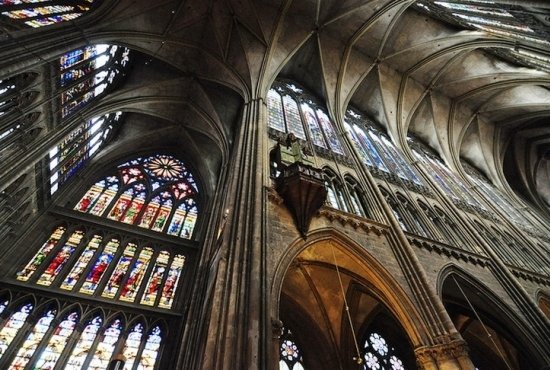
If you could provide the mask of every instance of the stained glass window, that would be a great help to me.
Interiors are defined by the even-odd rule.
[[[297,345],[294,341],[289,338],[289,335],[284,335],[280,346],[279,352],[280,356],[279,367],[280,370],[303,370],[303,359],[300,351]],[[289,333],[291,332],[285,329]]]
[[[84,235],[83,231],[77,230],[71,236],[68,240],[54,256],[54,257],[48,264],[45,270],[38,280],[37,283],[41,285],[50,286],[56,277],[58,276],[65,265],[78,246]]]
[[[138,369],[143,370],[153,370],[160,349],[160,345],[162,340],[162,334],[161,330],[159,326],[155,326],[151,331],[148,337],[141,355],[138,366]]]
[[[63,235],[66,229],[63,227],[58,227],[51,235],[49,239],[43,245],[31,260],[27,264],[24,268],[17,273],[17,279],[23,281],[27,281],[33,274],[42,264],[59,241]]]
[[[0,359],[4,353],[5,353],[15,337],[19,331],[26,321],[33,309],[33,305],[31,303],[27,303],[22,306],[19,310],[13,313],[4,325],[0,332]]]
[[[109,176],[99,181],[90,188],[74,208],[79,211],[105,217],[114,220],[188,239],[192,237],[193,232],[198,215],[197,201],[198,189],[193,176],[181,161],[169,155],[156,155],[149,157],[136,159],[118,166],[118,173],[113,176]]]
[[[78,321],[79,317],[77,312],[72,312],[60,323],[52,334],[46,346],[43,350],[37,362],[33,367],[33,370],[49,370],[55,367],[66,345],[69,338],[73,332]]]
[[[8,17],[14,21],[30,27],[36,28],[76,19],[86,12],[90,10],[93,4],[93,0],[78,0],[69,2],[60,0],[5,0],[0,3],[0,10],[3,16]]]
[[[19,349],[10,366],[10,369],[17,370],[23,370],[31,359],[48,330],[51,323],[55,317],[56,313],[56,310],[52,309],[44,313],[37,322],[30,333],[29,333],[24,342]]]
[[[509,197],[503,195],[503,193],[497,188],[478,170],[462,160],[462,165],[470,181],[476,185],[478,190],[483,194],[488,202],[496,206],[500,209],[502,215],[507,218],[512,220],[517,225],[525,229],[540,233],[526,215],[525,213],[519,210],[509,201]]]
[[[86,233],[80,229],[70,232],[67,240],[62,240],[66,232],[65,227],[58,227],[25,266],[16,275],[17,280],[28,281],[36,270],[41,273],[36,283],[37,284],[72,292],[143,305],[168,309],[172,308],[186,258],[183,254],[177,253],[164,249],[157,251],[148,245],[142,246],[129,242],[122,244],[120,240],[115,238],[104,238],[100,235],[91,233],[88,240]]]
[[[267,101],[268,105],[268,124],[270,128],[279,132],[288,133],[292,133],[298,138],[304,140],[310,140],[320,155],[324,153],[322,149],[329,149],[334,153],[338,155],[345,155],[344,150],[336,131],[334,125],[329,118],[324,108],[315,102],[312,96],[305,93],[304,90],[289,82],[281,81],[276,81],[268,93]]]
[[[457,205],[462,205],[486,212],[486,208],[474,197],[466,184],[455,174],[448,168],[433,150],[416,138],[409,136],[407,141],[411,147],[414,154],[424,166],[425,170],[450,198],[454,200]]]
[[[60,72],[59,79],[59,85],[62,90],[61,97],[61,116],[65,117],[81,108],[93,99],[105,92],[107,88],[115,83],[123,76],[129,61],[130,52],[128,48],[112,45],[99,44],[74,50],[61,56],[59,63]]]
[[[362,369],[369,370],[405,370],[403,362],[395,353],[395,348],[391,347],[384,337],[377,333],[370,333],[364,343],[363,354],[364,364]]]
[[[102,339],[98,344],[94,354],[89,364],[88,370],[103,370],[107,368],[110,360],[114,351],[116,343],[117,343],[121,334],[123,328],[122,323],[120,319],[114,319],[110,324],[105,330],[103,334]]]
[[[90,271],[87,275],[81,288],[80,287],[80,292],[88,294],[93,294],[105,273],[111,262],[114,258],[120,245],[119,241],[115,239],[111,239],[107,244],[104,249],[102,253],[98,256]]]
[[[100,329],[102,324],[102,320],[100,316],[96,316],[91,320],[88,323],[84,328],[80,337],[71,353],[70,357],[65,366],[65,370],[81,370],[84,364],[84,362],[88,356],[98,333]]]
[[[64,183],[74,174],[95,154],[108,142],[112,139],[115,129],[120,124],[122,112],[116,112],[93,118],[81,125],[69,134],[56,146],[49,151],[48,158],[50,177],[50,194],[54,194],[63,183]]]
[[[116,350],[122,352],[127,358],[125,369],[137,368],[144,370],[153,370],[161,352],[162,332],[157,320],[153,318],[146,319],[142,315],[126,314],[129,319],[134,320],[136,316],[144,320],[129,327],[125,326],[119,315],[105,324],[101,316],[97,313],[82,319],[76,310],[67,311],[55,321],[57,314],[56,309],[50,308],[40,312],[35,321],[28,318],[33,312],[33,304],[25,303],[15,308],[8,318],[0,331],[0,358],[5,368],[23,370],[23,369],[50,370],[56,368],[68,370],[83,370],[87,369],[106,370]],[[93,306],[83,305],[83,311],[89,311]],[[1,358],[9,352],[14,358]],[[155,324],[146,328],[152,320]]]
[[[348,134],[364,164],[372,168],[373,167],[381,173],[393,174],[402,180],[411,182],[417,185],[424,185],[413,168],[408,164],[403,155],[393,143],[387,134],[371,120],[354,108],[350,108],[346,113],[345,120],[345,127]]]
[[[124,346],[122,353],[126,360],[124,370],[130,370],[132,369],[137,356],[142,339],[143,331],[144,329],[142,324],[138,323],[129,332],[126,340]]]

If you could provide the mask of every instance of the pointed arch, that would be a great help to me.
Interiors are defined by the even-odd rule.
[[[401,288],[399,284],[380,262],[369,253],[366,249],[338,231],[332,230],[320,230],[308,235],[307,241],[297,240],[288,246],[282,254],[284,256],[276,267],[271,290],[273,317],[279,317],[280,302],[285,276],[294,262],[299,256],[309,249],[318,248],[322,245],[326,247],[330,244],[337,250],[339,256],[349,258],[349,262],[354,260],[353,265],[340,267],[346,269],[363,284],[369,287],[371,293],[381,302],[385,305],[403,327],[411,343],[415,347],[425,342],[427,338],[427,332],[417,311],[406,292]],[[325,255],[326,260],[321,262],[333,264],[331,255]],[[304,258],[308,257],[304,253]]]
[[[457,328],[469,345],[471,355],[474,365],[488,367],[484,361],[493,361],[491,366],[502,367],[511,366],[512,368],[529,369],[540,368],[544,362],[544,349],[534,340],[535,336],[530,333],[530,326],[501,298],[495,295],[487,285],[454,263],[449,263],[439,272],[437,282],[437,290],[444,303],[447,310]]]

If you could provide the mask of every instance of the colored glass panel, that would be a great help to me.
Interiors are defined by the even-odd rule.
[[[37,362],[32,368],[35,370],[50,370],[55,367],[65,347],[70,336],[73,332],[78,321],[78,314],[74,312],[68,315],[58,326],[52,334],[46,347],[42,352]]]
[[[61,271],[79,244],[84,235],[83,231],[75,231],[61,249],[54,257],[44,272],[40,277],[37,282],[38,284],[47,286],[51,285],[55,278]]]
[[[343,155],[344,153],[342,146],[339,140],[331,122],[325,112],[324,113],[321,109],[317,109],[316,112],[325,135],[331,149],[336,153]]]
[[[366,152],[368,152],[371,159],[375,164],[377,168],[383,171],[388,173],[390,172],[387,167],[384,163],[376,148],[366,134],[361,128],[356,125],[353,125],[353,128],[358,137]]]
[[[160,208],[160,209],[151,228],[152,230],[161,232],[162,231],[163,231],[165,225],[171,212],[171,207],[172,203],[171,200],[165,200]]]
[[[141,300],[141,304],[152,306],[154,305],[159,292],[162,290],[162,283],[165,275],[168,268],[168,263],[170,258],[170,254],[165,251],[161,251],[156,259],[153,269],[150,275],[143,295]]]
[[[6,351],[32,311],[34,306],[30,303],[29,303],[22,306],[19,310],[12,314],[0,332],[0,359]]]
[[[345,128],[355,147],[363,163],[370,166],[374,166],[367,153],[367,152],[363,146],[360,142],[358,137],[357,135],[350,125],[346,122],[344,122],[344,124]]]
[[[119,319],[115,319],[111,324],[105,331],[103,335],[103,339],[98,344],[93,357],[90,362],[88,370],[103,370],[107,369],[108,365],[120,336],[122,328],[122,324]]]
[[[169,270],[167,278],[162,289],[162,294],[158,306],[164,308],[168,309],[172,307],[176,290],[180,279],[185,260],[185,257],[182,255],[176,255],[173,260]]]
[[[102,294],[103,297],[114,298],[118,291],[120,287],[134,257],[136,249],[136,244],[129,243],[126,247],[113,272]]]
[[[157,359],[162,339],[161,334],[161,329],[156,325],[151,332],[148,337],[139,362],[138,369],[143,370],[153,370],[155,366],[156,359]]]
[[[96,261],[92,268],[88,274],[80,290],[80,292],[87,294],[93,294],[99,283],[117,252],[120,243],[117,239],[113,239],[108,242],[103,251],[99,256]]]
[[[1,1],[0,6],[1,14],[16,21],[20,21],[24,24],[33,28],[36,28],[75,19],[79,17],[84,13],[90,9],[91,0],[86,0],[90,5],[82,3],[78,5],[73,5],[67,2],[56,0],[24,1],[9,0],[11,1]],[[14,8],[13,5],[28,4],[26,8]],[[37,3],[36,6],[32,4]]]
[[[120,300],[130,302],[134,302],[148,266],[151,260],[154,251],[150,248],[144,248],[141,252],[132,269],[128,278],[121,291]]]
[[[114,125],[118,123],[122,113],[118,112],[108,114],[90,119],[67,135],[63,139],[59,144],[50,149],[48,156],[50,175],[50,193],[53,194],[58,190],[59,186],[63,184],[83,166],[102,146],[107,141],[111,138],[110,132]],[[90,189],[90,193],[84,196],[76,209],[82,212],[88,212],[93,203],[97,201],[97,194],[99,189]]]
[[[61,238],[64,233],[66,229],[63,227],[58,227],[51,235],[48,241],[45,243],[43,245],[27,265],[21,270],[17,274],[17,280],[27,281],[32,275],[40,266],[45,260],[50,253]]]
[[[109,176],[99,181],[92,186],[75,206],[74,209],[100,216],[107,214],[107,218],[118,221],[185,238],[190,238],[194,229],[198,214],[196,202],[197,186],[192,175],[181,161],[167,155],[158,155],[145,158],[138,158],[118,166],[117,176]]]
[[[275,90],[271,89],[268,93],[267,99],[268,109],[268,123],[270,127],[277,130],[282,132],[286,132],[283,117],[283,110],[282,106],[281,97]]]
[[[49,328],[49,327],[55,316],[56,312],[55,310],[49,310],[45,315],[41,317],[35,325],[32,331],[28,336],[18,351],[10,366],[10,370],[23,370],[34,354]]]
[[[312,142],[316,145],[323,148],[327,148],[319,123],[315,114],[312,108],[304,102],[301,106],[303,112],[308,126]]]
[[[195,226],[195,225],[197,218],[198,211],[196,206],[192,206],[186,216],[180,236],[184,238],[191,238],[192,232]]]
[[[78,341],[72,351],[70,357],[65,366],[63,370],[81,370],[93,344],[100,328],[102,323],[102,317],[96,316],[89,322],[83,330],[80,336]]]
[[[102,240],[102,237],[98,235],[94,235],[92,239],[88,244],[71,270],[63,282],[60,287],[67,290],[72,290],[75,285],[78,281],[91,260],[98,249],[100,244]]]
[[[126,360],[124,370],[132,370],[135,361],[139,350],[143,333],[143,326],[141,323],[137,323],[132,329],[129,333],[124,345],[122,353]]]
[[[287,132],[292,133],[297,137],[304,140],[306,139],[306,137],[300,116],[297,104],[295,100],[288,95],[284,95],[283,98],[283,103],[286,123],[287,125]]]
[[[0,314],[4,311],[7,306],[9,302],[8,300],[3,301],[5,302],[0,303]]]

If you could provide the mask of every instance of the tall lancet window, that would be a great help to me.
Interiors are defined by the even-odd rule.
[[[124,76],[130,57],[130,49],[114,45],[108,45],[100,44],[77,49],[63,55],[59,60],[59,86],[61,90],[61,117],[64,118],[78,110],[90,102],[94,98],[103,94],[110,87],[120,80]]]
[[[423,165],[424,169],[449,197],[458,205],[468,208],[472,208],[486,212],[486,208],[474,197],[468,187],[455,173],[450,170],[433,150],[416,138],[409,136],[408,142],[413,152]]]
[[[122,112],[116,112],[93,118],[80,125],[80,126],[64,137],[60,143],[49,151],[48,157],[50,176],[49,186],[51,194],[55,193],[63,183],[64,183],[74,174],[95,154],[108,142],[113,138],[115,131],[121,120]]]
[[[377,173],[381,174],[394,179],[412,183],[419,185],[423,184],[416,172],[408,163],[401,152],[393,143],[387,134],[376,124],[356,109],[350,108],[346,113],[344,125],[349,137],[353,143],[362,162]]]
[[[524,229],[540,234],[542,233],[535,228],[532,222],[515,206],[509,201],[507,196],[503,195],[501,191],[491,183],[489,179],[486,177],[478,170],[464,161],[462,161],[462,165],[469,179],[476,185],[478,190],[484,195],[488,202],[498,207],[501,213],[504,217],[509,218],[516,224]]]
[[[328,156],[334,155],[341,156],[345,155],[343,147],[333,123],[330,119],[324,106],[302,88],[293,83],[285,81],[276,81],[268,93],[267,99],[268,107],[268,124],[270,128],[276,132],[287,133],[293,133],[298,139],[311,141],[317,154]]]
[[[94,0],[73,0],[69,1],[59,0],[6,0],[0,2],[0,11],[3,17],[8,17],[15,25],[20,24],[30,27],[36,28],[76,19],[92,8]]]
[[[175,236],[188,239],[192,237],[198,215],[197,201],[198,189],[194,177],[183,162],[169,155],[157,155],[135,159],[118,166],[116,173],[106,177],[91,186],[74,208],[79,211]]]

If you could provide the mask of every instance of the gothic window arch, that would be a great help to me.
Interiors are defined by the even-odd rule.
[[[95,183],[74,207],[78,211],[102,217],[183,238],[191,239],[198,216],[198,188],[194,178],[183,162],[170,155],[158,154],[147,157],[140,157],[119,165],[116,172]]]
[[[468,210],[473,209],[481,211],[486,213],[487,211],[481,202],[473,197],[466,184],[446,166],[437,154],[425,144],[415,137],[408,135],[408,143],[417,159],[421,162],[426,171],[432,178],[451,199],[458,206]]]
[[[115,45],[97,44],[74,50],[62,55],[59,60],[59,74],[58,79],[61,92],[60,98],[61,108],[61,117],[64,118],[80,109],[92,100],[97,97],[104,94],[110,88],[120,81],[124,75],[129,64],[130,56],[130,51],[128,48]]]
[[[485,198],[489,203],[494,204],[507,219],[511,219],[513,223],[517,225],[521,228],[528,231],[534,232],[538,234],[542,234],[525,215],[525,211],[521,211],[514,205],[508,199],[495,185],[491,183],[489,179],[476,168],[462,159],[461,163],[469,180],[476,185],[477,189],[482,193]]]
[[[47,369],[60,368],[72,370],[97,369],[106,369],[113,357],[121,350],[130,360],[125,368],[135,367],[145,370],[152,370],[158,368],[157,362],[165,336],[165,326],[162,322],[127,313],[128,321],[119,312],[106,319],[100,310],[92,310],[93,306],[82,304],[82,310],[91,313],[83,317],[78,309],[72,305],[60,312],[55,304],[47,302],[37,307],[26,297],[17,304],[4,308],[7,312],[6,319],[0,322],[0,368],[22,369],[26,366],[35,369]]]
[[[279,358],[279,370],[305,370],[303,363],[303,359],[301,351],[299,347],[294,340],[291,331],[287,328],[283,328],[283,334],[280,339]]]
[[[63,138],[63,140],[49,151],[47,160],[49,172],[49,193],[53,194],[92,157],[113,138],[122,120],[122,112],[115,112],[91,118]]]
[[[333,208],[341,210],[345,212],[349,212],[349,208],[345,198],[344,190],[341,182],[336,174],[326,167],[324,170],[324,176],[325,186],[327,190],[327,204]]]
[[[408,229],[412,232],[425,237],[430,237],[431,233],[428,227],[424,224],[424,220],[415,207],[406,199],[404,195],[397,193],[396,197],[402,208],[404,210],[403,215],[405,218],[408,225]]]
[[[457,232],[459,229],[455,222],[440,208],[434,205],[436,215],[437,225],[440,226],[442,232],[450,244],[456,247],[463,247],[464,243],[462,239]]]
[[[332,156],[346,156],[342,143],[339,138],[334,124],[330,119],[324,107],[310,94],[293,82],[279,80],[275,81],[267,96],[268,114],[268,127],[276,133],[293,133],[298,139],[310,141],[317,154],[332,158]]]
[[[363,163],[377,174],[385,174],[384,177],[394,181],[403,181],[407,184],[414,184],[419,187],[424,185],[415,171],[408,163],[403,155],[400,151],[393,143],[385,131],[362,113],[355,109],[350,107],[346,112],[344,124],[345,128],[359,155]]]
[[[368,210],[369,209],[368,204],[366,200],[364,192],[361,188],[357,181],[353,177],[349,176],[345,176],[345,181],[348,192],[350,196],[351,204],[353,212],[359,216],[364,217],[370,217]]]
[[[70,2],[59,0],[11,0],[7,1],[3,1],[0,7],[0,11],[3,16],[10,19],[14,25],[23,25],[29,27],[36,28],[73,20],[81,16],[90,10],[94,5],[94,0],[79,0]]]
[[[409,226],[405,217],[402,210],[397,201],[390,192],[383,187],[379,186],[379,188],[386,201],[389,205],[393,213],[399,224],[404,231],[412,231],[411,227]]]

